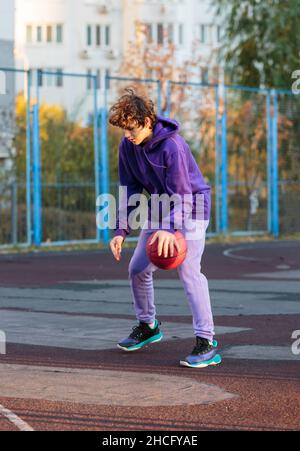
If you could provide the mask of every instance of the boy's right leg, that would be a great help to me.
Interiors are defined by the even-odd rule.
[[[140,348],[146,344],[156,342],[161,340],[162,334],[159,329],[160,322],[155,319],[156,311],[154,301],[153,272],[158,268],[151,263],[147,255],[146,248],[147,240],[153,232],[153,230],[142,229],[139,238],[137,246],[129,265],[129,279],[134,302],[136,317],[139,321],[139,325],[133,328],[133,332],[126,338],[120,341],[118,345],[121,349],[128,351],[132,351]],[[154,323],[154,328],[149,326]]]

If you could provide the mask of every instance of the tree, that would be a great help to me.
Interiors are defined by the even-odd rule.
[[[69,119],[65,110],[57,105],[47,105],[44,101],[40,106],[39,116],[40,126],[41,161],[43,239],[48,240],[80,239],[93,237],[95,232],[94,142],[93,130],[92,126],[83,126],[79,123]],[[26,103],[23,95],[21,92],[16,99],[16,124],[17,128],[14,139],[16,153],[13,159],[13,171],[19,183],[22,182],[22,187],[18,191],[18,202],[25,214],[26,193],[25,188],[26,160]]]
[[[299,59],[300,39],[299,28],[300,6],[300,0],[212,0],[212,4],[217,7],[217,14],[218,18],[222,17],[223,36],[223,44],[221,48],[221,57],[225,62],[227,82],[240,84],[248,86],[260,86],[291,89],[292,82],[291,75],[294,70],[299,69]]]
[[[220,58],[225,66],[226,82],[230,84],[240,84],[250,86],[283,89],[291,90],[294,80],[291,75],[299,68],[300,44],[299,28],[300,4],[299,0],[263,0],[212,0],[212,4],[217,7],[217,16],[223,20],[223,40],[220,53]],[[299,115],[299,96],[286,94],[278,94],[278,101],[279,112],[278,117],[279,192],[280,196],[281,229],[299,230],[299,220],[295,214],[295,206],[298,202],[300,185],[299,180],[299,170],[300,166],[299,145],[300,126]],[[263,154],[259,157],[259,161],[264,163]]]
[[[217,82],[218,72],[218,66],[213,64],[215,53],[211,53],[206,59],[203,55],[197,39],[192,43],[192,55],[189,59],[179,60],[178,55],[178,49],[168,34],[168,30],[164,30],[162,43],[153,42],[148,35],[147,26],[141,22],[137,21],[136,25],[134,42],[130,42],[128,50],[119,68],[118,72],[122,75],[129,77],[145,79],[150,78],[160,81],[162,88],[162,112],[166,111],[167,106],[166,101],[166,82],[169,80],[181,82],[185,82],[194,81],[199,82],[201,78],[201,67],[213,66],[211,72],[215,78],[208,80],[212,83]],[[172,96],[172,107],[181,103],[185,96],[186,87],[180,87]],[[137,91],[147,89],[148,94],[155,98],[156,96],[156,84],[144,86],[137,82],[134,86]],[[121,90],[124,85],[120,84]]]

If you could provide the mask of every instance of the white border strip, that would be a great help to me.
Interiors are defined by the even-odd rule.
[[[15,414],[11,411],[7,409],[3,406],[0,403],[0,416],[1,414],[5,417],[12,423],[21,431],[34,431],[34,429],[25,422]]]

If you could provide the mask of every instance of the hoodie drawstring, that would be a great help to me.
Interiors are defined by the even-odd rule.
[[[155,166],[161,168],[167,168],[167,166],[160,165],[154,164],[156,163],[151,162],[146,154],[145,150],[143,149],[144,156],[145,156],[149,163],[153,166]]]
[[[154,163],[150,160],[149,159],[147,155],[146,154],[145,150],[143,149],[144,156],[145,156],[149,163],[153,166],[155,166],[161,168],[166,168],[169,166],[159,165],[158,165]],[[175,142],[176,145],[179,146],[180,149],[183,153],[183,148],[182,143],[179,143],[172,137],[169,138],[174,142]]]

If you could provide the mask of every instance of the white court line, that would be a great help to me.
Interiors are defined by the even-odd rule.
[[[270,261],[270,259],[269,257],[265,258],[251,257],[245,257],[242,255],[233,255],[232,252],[239,251],[247,251],[253,249],[257,249],[257,248],[249,246],[245,247],[243,246],[239,246],[241,247],[231,247],[222,252],[225,257],[234,258],[237,260],[246,260],[252,262],[265,261],[263,262]]]
[[[0,416],[1,414],[5,417],[11,422],[21,431],[34,431],[34,429],[25,422],[15,414],[11,411],[7,409],[3,406],[0,403]]]
[[[230,247],[230,248],[223,251],[223,255],[226,257],[234,258],[238,260],[245,260],[257,262],[255,261],[260,260],[262,259],[259,259],[251,257],[244,257],[241,255],[232,255],[232,252],[238,251],[242,251],[252,249],[254,248],[248,247]]]

